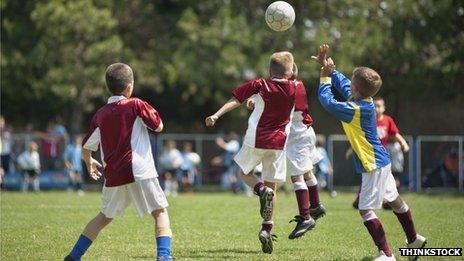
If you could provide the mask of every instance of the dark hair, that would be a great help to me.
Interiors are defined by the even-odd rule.
[[[382,80],[379,74],[374,70],[370,68],[366,67],[356,67],[353,72],[352,83],[357,87],[358,91],[362,98],[366,98],[374,96],[380,89],[382,84]]]
[[[376,96],[372,99],[375,101],[380,101],[380,100],[384,101],[384,98],[381,96]]]
[[[107,67],[105,75],[106,85],[108,89],[111,93],[115,95],[120,94],[124,91],[129,84],[133,83],[133,73],[131,68],[127,65],[123,63],[114,63]]]

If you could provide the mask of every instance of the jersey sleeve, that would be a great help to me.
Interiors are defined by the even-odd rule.
[[[236,98],[240,103],[242,103],[253,95],[258,93],[260,89],[261,85],[261,84],[259,80],[252,80],[236,87],[232,92],[232,96]]]
[[[335,71],[331,73],[330,77],[332,82],[332,85],[345,100],[349,100],[351,97],[351,80],[341,73],[335,70]]]
[[[97,123],[97,119],[96,114],[92,119],[89,130],[83,140],[82,147],[89,150],[93,151],[97,151],[100,144],[101,139],[100,130]]]
[[[347,123],[352,121],[356,109],[352,102],[340,102],[335,99],[333,94],[331,90],[331,77],[322,77],[320,80],[320,84],[318,92],[318,98],[321,104],[324,108],[326,110],[335,117],[340,120]]]
[[[154,131],[158,128],[161,122],[161,118],[159,114],[151,105],[144,101],[137,99],[136,104],[136,110],[137,116],[139,116],[142,120],[146,127]]]
[[[393,136],[399,133],[399,130],[396,124],[392,118],[390,116],[389,120],[388,133],[389,136]]]

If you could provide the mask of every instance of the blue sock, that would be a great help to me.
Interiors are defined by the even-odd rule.
[[[160,237],[156,237],[157,252],[157,256],[160,257],[170,256],[171,246],[171,237],[169,236],[158,236]]]
[[[82,234],[81,234],[73,248],[70,254],[70,256],[76,260],[80,260],[92,243],[92,241],[87,237]]]

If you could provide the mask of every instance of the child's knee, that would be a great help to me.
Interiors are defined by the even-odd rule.
[[[303,175],[298,175],[294,176],[291,176],[291,179],[292,183],[301,182],[303,182],[304,184],[305,181],[303,177]]]
[[[378,219],[378,218],[373,210],[359,210],[359,212],[363,220],[363,222],[366,222],[370,220],[377,219]]]

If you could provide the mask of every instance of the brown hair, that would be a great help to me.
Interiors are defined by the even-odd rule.
[[[382,80],[379,74],[374,70],[370,68],[366,67],[358,67],[354,69],[352,79],[352,84],[356,86],[358,91],[362,98],[366,98],[374,96],[380,89],[382,84]]]
[[[289,52],[285,51],[281,52],[277,52],[271,55],[269,65],[271,77],[274,76],[290,79],[292,77],[292,73],[293,69],[294,61],[293,55]]]
[[[133,73],[131,68],[127,65],[123,63],[114,63],[107,67],[105,75],[106,85],[108,89],[111,93],[115,95],[120,94],[125,90],[128,85],[133,83]]]

